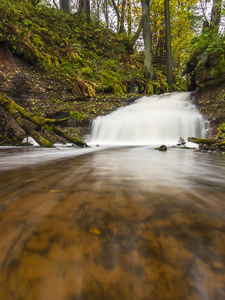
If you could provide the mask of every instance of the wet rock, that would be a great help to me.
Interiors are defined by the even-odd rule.
[[[167,146],[163,145],[159,146],[161,147],[156,148],[156,150],[161,151],[167,151]]]
[[[185,140],[181,137],[180,137],[177,143],[177,146],[182,146],[186,144]]]

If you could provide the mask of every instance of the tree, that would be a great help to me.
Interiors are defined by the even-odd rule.
[[[106,27],[109,28],[109,20],[108,5],[108,1],[106,0],[104,1],[103,2],[103,10],[105,19]]]
[[[78,14],[82,14],[85,15],[88,21],[90,20],[90,0],[79,0]]]
[[[172,91],[172,65],[171,48],[171,38],[170,33],[171,35],[170,28],[170,15],[169,4],[169,0],[164,0],[165,8],[165,22],[166,40],[166,58],[167,64],[167,82],[169,86],[170,91]]]
[[[219,28],[221,16],[221,14],[222,0],[213,0],[213,4],[211,14],[211,27],[216,29],[218,30]]]
[[[141,0],[142,12],[142,19],[143,35],[145,52],[144,69],[145,72],[147,77],[151,79],[153,78],[154,71],[153,66],[153,61],[152,46],[152,42],[150,28],[150,17],[149,8],[150,0]]]
[[[60,9],[66,11],[70,11],[71,2],[70,4],[70,2],[72,1],[68,0],[60,0],[59,4],[60,2]]]
[[[112,2],[117,18],[117,31],[118,33],[122,33],[125,32],[124,23],[124,17],[126,0],[123,0],[122,5],[122,12],[120,12],[119,7],[118,5],[117,7],[115,0],[112,0]]]

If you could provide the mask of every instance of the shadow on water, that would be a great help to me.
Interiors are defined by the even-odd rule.
[[[5,164],[0,173],[0,299],[87,300],[113,300],[118,299],[141,300],[216,299],[221,300],[225,298],[225,157],[219,154],[203,154],[185,150],[170,149],[166,152],[159,152],[147,147],[128,147],[124,148],[103,149],[83,155],[39,163],[25,163],[23,167],[6,169]],[[14,154],[16,160],[28,157],[20,151]],[[7,154],[2,150],[2,157],[8,158]]]

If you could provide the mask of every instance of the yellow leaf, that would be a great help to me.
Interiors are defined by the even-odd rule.
[[[101,231],[95,228],[91,228],[90,230],[89,228],[89,232],[93,233],[97,235],[100,235],[101,232],[99,232]]]

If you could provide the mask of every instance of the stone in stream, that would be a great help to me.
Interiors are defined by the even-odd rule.
[[[161,151],[167,151],[167,146],[163,145],[159,146],[161,147],[156,148],[156,150]]]

